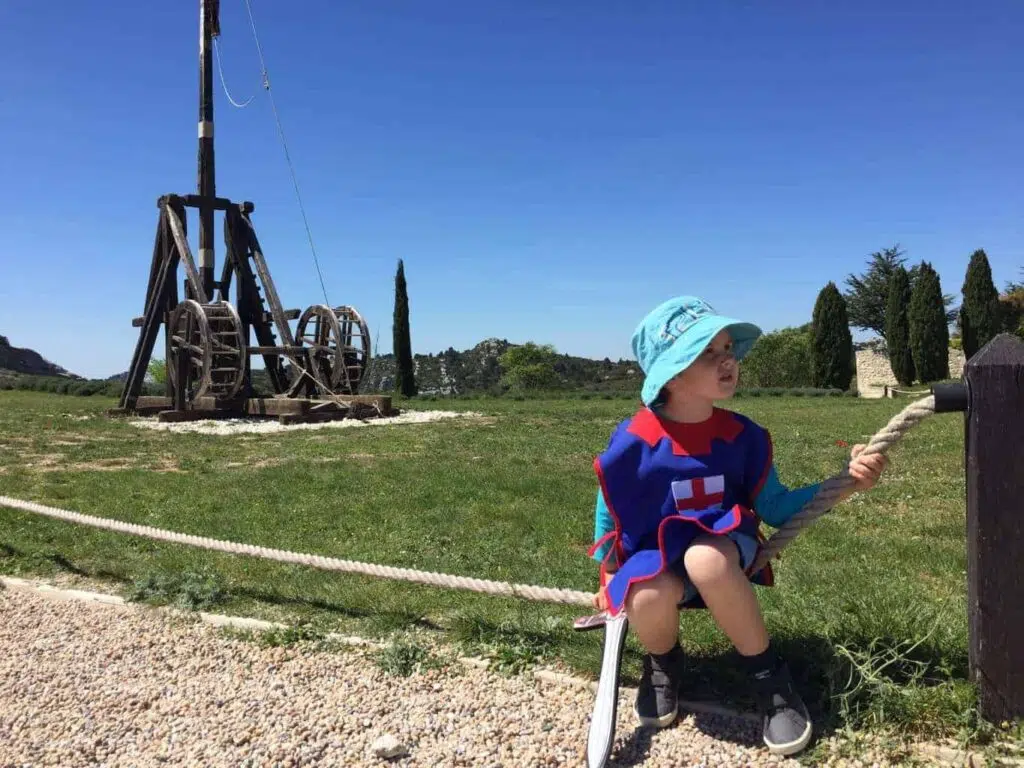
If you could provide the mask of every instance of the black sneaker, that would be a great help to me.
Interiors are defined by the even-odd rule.
[[[659,655],[647,654],[643,661],[643,671],[634,708],[637,718],[643,726],[662,728],[669,726],[675,721],[678,713],[678,697],[683,660],[683,652],[678,642],[675,647],[667,653]]]
[[[794,688],[792,678],[787,665],[783,664],[772,673],[761,673],[753,678],[756,689],[759,708],[763,723],[763,740],[772,754],[787,755],[795,754],[805,748],[812,737],[812,724],[807,710],[801,698]]]

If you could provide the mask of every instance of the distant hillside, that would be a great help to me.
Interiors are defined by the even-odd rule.
[[[27,348],[20,348],[11,346],[7,337],[0,335],[0,372],[47,376],[59,376],[77,379],[82,378],[70,373],[67,370],[44,359],[39,353]]]
[[[502,372],[498,359],[512,344],[506,340],[487,339],[469,350],[459,352],[451,348],[438,354],[414,354],[415,374],[419,393],[426,395],[466,394],[499,391]],[[640,371],[635,361],[621,360],[615,363],[609,359],[597,360],[567,355],[559,355],[555,366],[562,388],[580,391],[611,392],[628,392],[639,389]],[[373,358],[361,391],[367,393],[393,391],[396,369],[394,355],[388,354]]]
[[[499,394],[503,391],[499,358],[512,344],[506,340],[488,339],[465,351],[457,351],[452,348],[438,354],[413,354],[418,392],[422,395],[458,395],[490,393]],[[574,391],[638,393],[641,378],[636,362],[621,360],[617,362],[559,355],[555,367],[561,388]],[[391,354],[372,358],[360,393],[393,393],[396,369],[395,357]],[[267,394],[271,392],[269,380],[263,369],[253,369],[253,383],[256,390]]]

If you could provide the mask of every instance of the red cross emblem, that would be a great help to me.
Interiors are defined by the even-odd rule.
[[[694,510],[700,510],[723,504],[724,498],[724,476],[720,475],[710,476],[711,477],[674,481],[671,487],[677,511]]]

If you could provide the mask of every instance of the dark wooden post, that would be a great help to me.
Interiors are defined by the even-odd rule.
[[[1024,717],[1024,342],[1008,334],[999,335],[975,354],[965,367],[970,403],[966,421],[966,463],[969,647],[970,674],[978,689],[981,716],[993,723]]]
[[[219,0],[200,0],[200,65],[198,134],[199,138],[198,163],[198,194],[202,199],[199,206],[200,221],[199,234],[199,261],[201,278],[205,294],[211,302],[214,296],[214,209],[212,205],[215,194],[212,45],[212,38],[219,35]]]

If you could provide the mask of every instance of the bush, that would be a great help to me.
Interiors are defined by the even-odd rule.
[[[76,396],[89,396],[120,397],[124,384],[118,381],[74,379],[58,376],[42,376],[16,374],[0,379],[0,389],[45,392]],[[149,394],[146,387],[143,394]]]
[[[810,347],[811,343],[810,324],[795,328],[791,327],[762,335],[740,364],[740,381],[742,385],[755,388],[772,387],[806,387],[812,384]]]
[[[539,345],[533,342],[528,342],[522,345],[508,348],[498,359],[503,373],[501,383],[509,389],[520,393],[526,390],[548,390],[557,388],[559,381],[555,368],[557,353],[552,345]]]
[[[1024,339],[1024,288],[1014,285],[1000,298],[1001,316],[1001,327],[1003,331],[1013,333]]]

